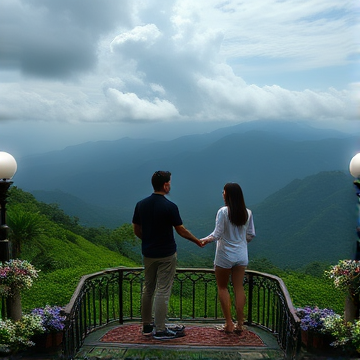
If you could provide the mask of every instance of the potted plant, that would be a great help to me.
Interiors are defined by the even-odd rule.
[[[41,319],[41,323],[43,328],[44,334],[36,336],[34,340],[39,347],[46,348],[57,347],[61,344],[63,335],[64,324],[66,317],[61,314],[62,307],[58,306],[53,306],[47,305],[43,308],[37,308],[32,310],[31,314],[39,316]]]
[[[32,286],[33,282],[38,276],[39,270],[36,270],[34,266],[29,262],[25,260],[16,259],[12,259],[4,262],[0,262],[0,295],[4,296],[9,298],[9,304],[7,317],[14,321],[19,321],[22,316],[21,300],[20,291],[24,289],[28,289]]]
[[[347,299],[345,307],[345,321],[353,321],[358,317],[359,307],[360,279],[360,261],[356,260],[340,260],[338,264],[332,267],[330,270],[325,272],[325,275],[329,278],[333,280],[335,287],[346,292],[347,296]]]
[[[5,354],[13,354],[25,349],[34,345],[34,342],[31,341],[31,338],[36,334],[43,332],[43,328],[40,316],[29,314],[24,316],[18,321],[13,321],[9,319],[3,320],[0,319],[0,353]]]
[[[24,289],[29,289],[32,285],[34,280],[38,278],[38,274],[40,270],[36,270],[32,264],[26,260],[12,259],[4,262],[0,262],[0,295],[8,297],[10,296],[14,296],[17,291]]]
[[[326,350],[330,349],[330,344],[333,340],[329,338],[324,323],[326,318],[335,315],[335,312],[331,309],[321,309],[317,307],[313,307],[307,306],[308,307],[300,308],[296,309],[297,316],[301,319],[301,324],[300,322],[302,342],[309,352],[310,351],[318,349],[321,350]]]

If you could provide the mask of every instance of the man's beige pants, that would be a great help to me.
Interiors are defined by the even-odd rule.
[[[165,330],[165,324],[168,308],[168,304],[171,292],[173,282],[176,270],[177,254],[176,254],[163,258],[153,258],[143,257],[143,261],[145,270],[145,275],[142,298],[141,312],[143,325],[152,324],[152,313],[153,301],[154,303],[154,323],[156,332]]]

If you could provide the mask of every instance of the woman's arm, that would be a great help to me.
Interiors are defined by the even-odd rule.
[[[224,232],[224,214],[222,210],[221,209],[217,212],[215,224],[215,228],[214,230],[211,234],[204,238],[200,239],[204,245],[208,244],[210,242],[216,241],[220,239]]]
[[[248,210],[249,214],[249,220],[246,235],[246,239],[248,243],[252,241],[252,239],[256,236],[254,224],[253,220],[253,216],[251,210]]]

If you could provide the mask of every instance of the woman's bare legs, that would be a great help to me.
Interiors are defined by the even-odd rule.
[[[244,289],[243,284],[245,273],[246,267],[244,266],[236,266],[232,268],[232,281],[235,295],[235,299],[237,318],[237,328],[241,330],[244,322],[244,309],[246,301],[246,298]]]
[[[218,290],[219,297],[222,310],[225,320],[225,325],[224,330],[227,332],[231,332],[234,330],[234,326],[231,315],[231,302],[230,295],[228,290],[228,286],[230,275],[233,271],[231,269],[227,269],[215,266],[215,273]]]

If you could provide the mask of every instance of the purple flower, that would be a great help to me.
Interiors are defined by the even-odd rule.
[[[42,325],[44,329],[45,332],[53,332],[62,331],[64,328],[64,322],[66,318],[66,317],[61,315],[61,310],[63,309],[59,306],[54,306],[52,307],[46,304],[45,308],[39,308],[33,309],[31,313],[33,314],[40,315],[42,319]]]
[[[321,332],[324,328],[324,321],[326,317],[334,315],[336,313],[331,309],[320,309],[317,307],[311,307],[307,306],[307,307],[297,309],[296,312],[301,321],[300,326],[302,330],[307,331],[312,330],[310,331],[314,331]]]

